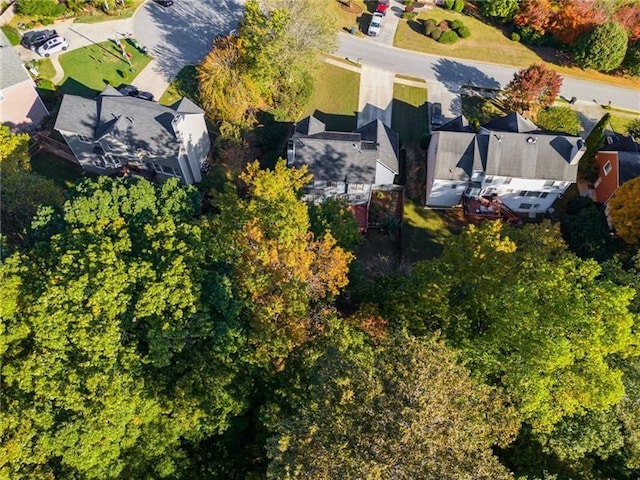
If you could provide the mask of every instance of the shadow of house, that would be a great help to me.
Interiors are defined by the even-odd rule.
[[[488,89],[498,89],[502,86],[496,79],[487,75],[477,68],[449,59],[441,58],[436,64],[434,69],[437,80],[443,84],[451,92],[459,92],[461,85],[471,85],[477,87]]]
[[[45,105],[36,91],[35,84],[23,64],[17,53],[3,32],[0,30],[0,123],[8,124],[13,131],[28,131],[37,128],[49,113]]]
[[[132,97],[125,97],[112,87],[108,86],[95,100],[72,95],[64,95],[54,128],[60,132],[79,164],[85,171],[100,174],[110,174],[132,171],[160,180],[176,176],[187,184],[201,182],[201,170],[211,146],[203,112],[197,105],[185,98],[170,107]]]

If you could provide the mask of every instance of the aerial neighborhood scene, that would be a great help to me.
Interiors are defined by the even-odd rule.
[[[640,480],[640,0],[4,0],[0,6],[0,480],[85,479],[356,480]]]

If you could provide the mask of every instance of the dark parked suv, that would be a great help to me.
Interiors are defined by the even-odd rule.
[[[21,43],[24,47],[32,50],[36,50],[36,49],[47,41],[57,36],[57,32],[54,30],[48,30],[33,31],[25,32],[22,37]]]
[[[123,96],[129,96],[134,97],[145,100],[152,101],[155,99],[152,93],[138,90],[136,86],[130,85],[122,85],[117,89]]]

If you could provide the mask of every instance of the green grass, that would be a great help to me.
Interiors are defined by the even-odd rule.
[[[399,134],[401,142],[406,145],[418,141],[422,135],[428,131],[428,93],[426,89],[417,87],[405,85],[394,83],[391,127]]]
[[[315,74],[315,87],[311,99],[298,120],[312,114],[325,123],[328,130],[341,131],[353,131],[356,127],[356,119],[358,104],[360,74],[352,71],[329,64],[323,63]]]
[[[395,75],[396,79],[400,79],[407,80],[420,83],[425,83],[426,85],[426,81],[424,78],[416,77],[408,75],[401,74],[397,74]]]
[[[532,48],[511,40],[498,28],[484,23],[476,18],[439,8],[420,12],[416,20],[400,20],[394,39],[394,46],[409,50],[443,56],[482,61],[518,67],[526,67],[533,63],[546,62],[555,70],[562,74],[610,84],[636,88],[640,87],[640,80],[627,77],[609,75],[592,70],[584,70],[578,67],[562,66],[563,59],[559,58],[552,49]],[[429,18],[439,21],[444,20],[461,20],[471,30],[471,36],[466,39],[460,39],[454,44],[446,45],[438,42],[424,35],[424,25],[421,21]]]
[[[610,123],[611,127],[616,133],[621,134],[625,134],[626,136],[627,131],[627,127],[631,121],[636,117],[632,116],[627,116],[617,115],[612,112],[610,119]]]
[[[461,97],[462,105],[462,113],[471,124],[477,122],[481,124],[485,123],[497,116],[503,115],[503,112],[495,105],[491,99],[480,96],[463,94]]]
[[[182,68],[180,71],[172,81],[167,89],[160,98],[158,102],[164,105],[172,105],[183,97],[187,97],[195,103],[200,105],[198,90],[198,84],[196,66],[192,65]]]
[[[136,76],[149,62],[151,58],[134,48],[131,42],[126,40],[126,50],[132,55],[131,66],[124,60],[119,49],[113,42],[109,41],[75,50],[60,56],[60,63],[65,72],[65,76],[59,89],[64,93],[90,97],[95,96],[108,84],[115,86],[131,83]]]
[[[455,230],[455,226],[448,221],[444,211],[426,209],[407,198],[404,207],[404,215],[402,229],[402,243],[403,261],[412,263],[416,261],[432,259],[439,256]]]
[[[9,25],[3,25],[1,28],[3,32],[11,44],[12,45],[19,45],[21,38],[21,36],[17,28]]]
[[[352,27],[357,25],[358,19],[363,13],[368,11],[367,7],[363,0],[352,0],[353,7],[352,8],[354,13],[347,10],[343,5],[342,0],[326,0],[332,2],[337,19],[337,23],[340,30],[349,31]]]
[[[51,153],[47,152],[43,152],[35,155],[31,158],[32,171],[52,180],[58,185],[65,189],[71,188],[84,178],[81,168],[72,164],[66,160],[62,159]]]
[[[50,80],[55,77],[56,71],[51,61],[52,60],[48,58],[35,61],[35,65],[39,73],[38,77],[45,79]]]

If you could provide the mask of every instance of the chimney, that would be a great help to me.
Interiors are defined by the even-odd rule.
[[[572,148],[570,156],[570,165],[577,165],[582,157],[586,151],[586,147],[584,141],[580,138]]]

